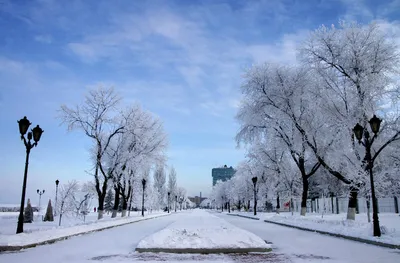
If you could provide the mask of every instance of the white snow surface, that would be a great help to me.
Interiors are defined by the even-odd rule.
[[[77,235],[110,227],[122,225],[129,223],[140,221],[148,219],[168,215],[165,213],[155,213],[153,214],[149,214],[144,217],[138,216],[138,215],[130,217],[119,218],[109,219],[111,218],[106,218],[94,222],[90,222],[86,224],[67,227],[61,228],[54,228],[43,230],[37,229],[35,232],[15,234],[11,235],[9,234],[5,235],[0,233],[0,246],[24,246],[56,239],[61,238],[68,237],[72,235]],[[28,224],[24,224],[24,228]],[[16,222],[15,224],[15,230],[16,228]]]
[[[385,228],[387,232],[382,234],[381,237],[373,237],[373,231],[372,214],[371,217],[371,222],[368,223],[366,213],[361,213],[356,215],[356,220],[346,220],[346,213],[336,214],[325,214],[309,213],[304,216],[300,216],[297,212],[292,216],[290,212],[279,213],[281,214],[271,213],[259,213],[255,217],[252,213],[240,212],[233,213],[247,216],[260,218],[262,220],[269,220],[275,222],[301,227],[313,230],[317,230],[354,237],[391,244],[400,245],[400,218],[399,214],[389,213],[379,213],[380,226]]]
[[[256,263],[266,262],[281,263],[377,263],[398,263],[400,258],[399,251],[328,236],[267,223],[261,221],[245,219],[240,217],[224,215],[220,213],[216,214],[232,224],[251,232],[272,243],[273,251],[266,253],[250,253],[249,255],[215,254],[206,255],[190,254],[148,253],[136,253],[135,249],[141,240],[167,227],[178,220],[191,218],[192,213],[188,210],[181,213],[173,213],[169,216],[159,218],[126,225],[84,235],[77,236],[51,244],[23,250],[17,253],[0,253],[0,262],[19,263],[106,263],[129,263],[134,262],[157,263],[186,263],[190,262],[209,263],[213,262]]]
[[[187,248],[196,249],[241,248],[263,248],[267,249],[271,248],[271,245],[267,244],[259,237],[254,234],[239,228],[218,217],[212,215],[204,210],[196,209],[190,214],[175,222],[164,229],[154,234],[147,237],[138,243],[138,248],[160,248],[171,249],[176,248],[183,249]]]

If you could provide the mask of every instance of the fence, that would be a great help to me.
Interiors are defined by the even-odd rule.
[[[328,197],[326,198],[317,198],[313,200],[309,199],[307,201],[307,213],[313,213],[311,212],[322,213],[322,212],[329,213],[337,213],[337,209],[341,213],[346,213],[348,206],[348,197]],[[378,198],[378,213],[399,213],[400,207],[398,202],[396,202],[395,197],[388,197],[384,198]],[[358,213],[366,213],[367,209],[366,198],[358,198]],[[301,199],[297,198],[293,198],[293,210],[296,212],[300,212],[301,206]],[[289,207],[284,205],[290,200],[288,199],[280,199],[280,211],[289,211]],[[275,210],[276,207],[276,199],[271,201]],[[372,202],[370,202],[370,208],[372,213]]]

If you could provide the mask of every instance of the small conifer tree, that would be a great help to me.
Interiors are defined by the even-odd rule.
[[[114,204],[113,199],[114,201],[114,196],[112,191],[113,190],[109,189],[105,198],[105,205],[104,207],[107,212],[108,212],[112,211]]]
[[[32,223],[33,221],[33,211],[30,201],[30,199],[28,199],[28,202],[26,207],[24,211],[24,223]]]
[[[52,221],[50,222],[54,221],[53,210],[50,198],[49,200],[45,216],[43,221]]]

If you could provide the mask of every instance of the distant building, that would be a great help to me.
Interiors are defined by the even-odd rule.
[[[212,170],[213,186],[215,185],[218,180],[225,181],[226,181],[233,177],[236,171],[232,167],[227,167],[227,165],[224,165],[224,167],[218,168],[213,168]]]
[[[196,204],[196,207],[199,207],[201,202],[207,199],[207,197],[202,197],[202,195],[200,191],[200,196],[190,197],[187,198],[192,202]]]

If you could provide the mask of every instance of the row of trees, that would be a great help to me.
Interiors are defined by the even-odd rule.
[[[183,204],[186,202],[187,198],[186,190],[182,187],[178,187],[176,183],[176,173],[174,168],[172,167],[168,176],[168,186],[166,178],[167,178],[164,168],[160,167],[154,171],[153,178],[146,173],[142,179],[145,179],[149,186],[145,188],[144,199],[144,205],[147,211],[163,209],[168,205],[167,192],[173,193],[174,199],[170,193],[171,198],[169,203],[171,208],[174,208],[176,204],[178,209],[182,209]],[[93,199],[97,196],[95,186],[92,182],[82,183],[72,180],[60,186],[60,192],[58,197],[60,201],[55,209],[57,214],[61,216],[66,215],[85,218],[84,217],[96,207]],[[123,203],[118,201],[124,196],[116,197],[115,185],[110,185],[106,194],[104,208],[107,213],[112,213],[112,217],[116,217],[118,212],[122,212],[121,216],[125,216]],[[137,210],[141,210],[142,200],[143,188],[139,180],[135,180],[132,186],[133,191],[128,200],[128,211]],[[176,198],[178,202],[175,204]]]
[[[400,167],[399,151],[400,131],[400,121],[398,109],[400,94],[398,79],[400,54],[393,38],[381,30],[377,24],[364,25],[340,22],[340,28],[323,26],[313,32],[299,48],[297,65],[290,66],[268,63],[254,66],[246,71],[241,89],[243,96],[237,118],[240,124],[240,129],[236,137],[237,143],[245,145],[247,150],[246,160],[239,164],[235,175],[230,181],[217,183],[213,190],[212,199],[222,204],[228,200],[240,208],[242,204],[251,201],[255,190],[258,200],[268,201],[283,195],[290,198],[296,196],[301,197],[301,215],[305,215],[307,198],[312,187],[321,193],[339,196],[346,194],[349,198],[347,219],[354,219],[358,194],[368,196],[370,192],[368,170],[372,166],[378,195],[400,195],[399,177]],[[374,114],[381,116],[383,120],[379,132],[369,135],[368,121]],[[364,138],[358,141],[354,136],[354,128],[357,123],[361,125]],[[252,180],[253,176],[258,179],[255,189]],[[367,146],[372,146],[369,154]]]
[[[112,199],[108,194],[107,210],[111,210],[110,206],[112,202],[112,217],[116,217],[120,205],[122,209],[122,216],[126,215],[127,211],[140,198],[136,198],[142,191],[142,179],[146,181],[145,188],[146,204],[155,209],[159,209],[166,205],[166,188],[174,196],[179,194],[183,198],[187,198],[184,189],[177,187],[176,171],[172,167],[169,174],[168,187],[166,185],[166,174],[165,169],[167,142],[167,137],[161,120],[149,111],[143,109],[138,103],[121,109],[121,99],[112,88],[101,88],[90,90],[83,103],[72,108],[65,105],[61,106],[60,117],[63,123],[67,125],[69,130],[80,129],[93,142],[90,153],[93,162],[93,166],[90,172],[94,177],[93,188],[98,200],[98,219],[102,219],[105,208],[105,200],[108,192],[113,191]],[[154,170],[153,186],[151,185],[150,174]]]

